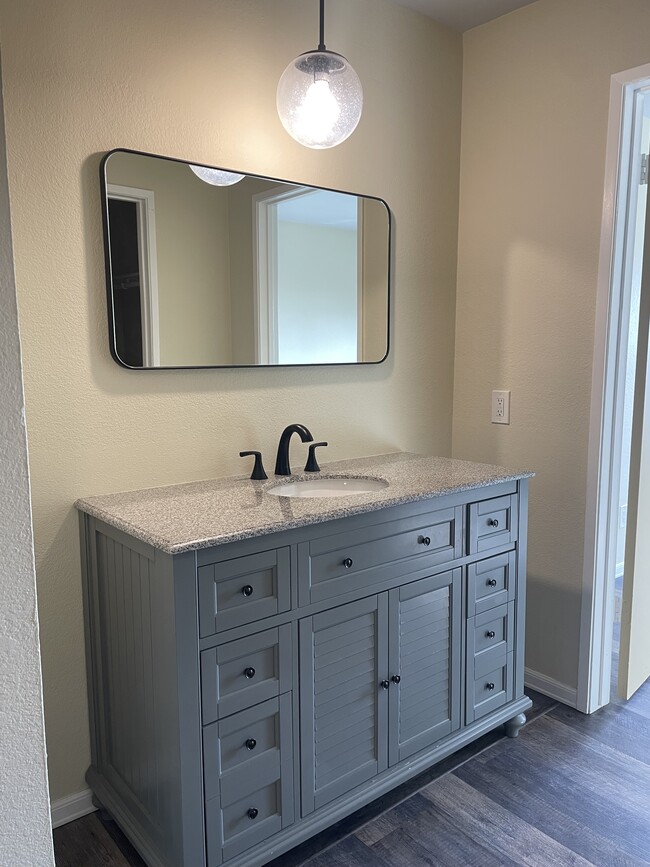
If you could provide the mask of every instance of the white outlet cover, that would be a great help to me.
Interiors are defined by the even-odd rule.
[[[494,390],[492,393],[492,401],[491,422],[497,424],[510,424],[510,390]]]

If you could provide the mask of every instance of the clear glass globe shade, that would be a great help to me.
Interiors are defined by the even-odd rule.
[[[225,186],[232,185],[243,179],[244,175],[206,167],[190,165],[192,172],[203,181],[212,185],[219,186]]]
[[[292,61],[281,76],[277,91],[277,110],[282,123],[289,134],[301,144],[311,148],[321,149],[336,146],[349,137],[356,127],[360,119],[363,105],[363,92],[361,83],[355,71],[344,57],[333,52],[317,51],[304,54]]]

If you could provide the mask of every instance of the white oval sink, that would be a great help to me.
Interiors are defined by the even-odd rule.
[[[388,482],[382,479],[368,478],[339,477],[329,478],[319,477],[314,479],[306,479],[277,484],[267,489],[267,493],[279,496],[310,498],[321,497],[336,497],[380,491],[388,486]]]

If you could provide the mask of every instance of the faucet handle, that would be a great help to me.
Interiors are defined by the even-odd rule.
[[[250,478],[253,480],[266,480],[268,477],[264,469],[262,462],[262,456],[260,451],[250,450],[252,451],[243,451],[239,453],[240,457],[251,456],[255,456],[255,461],[252,473]]]
[[[323,447],[329,444],[326,442],[316,442],[309,445],[308,459],[305,468],[304,472],[320,472],[320,468],[316,459],[315,450],[319,447]]]

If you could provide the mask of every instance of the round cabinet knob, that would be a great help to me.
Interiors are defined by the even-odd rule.
[[[259,812],[257,808],[252,807],[247,811],[247,815],[249,819],[253,820],[257,818]]]
[[[491,630],[490,630],[486,632],[486,637],[489,639],[491,639],[495,637],[495,631]]]
[[[249,597],[253,594],[254,590],[254,588],[250,585],[245,585],[242,589],[242,593],[244,597]]]
[[[343,560],[343,566],[347,569],[351,568],[353,564],[353,560],[352,559],[348,557]]]
[[[426,536],[420,536],[418,541],[425,546],[429,546],[431,544],[431,540],[430,537]]]
[[[246,740],[245,745],[247,749],[247,750],[251,751],[255,749],[257,745],[257,741],[253,738],[250,738]]]
[[[381,681],[380,685],[384,690],[388,690],[390,685],[389,681],[388,680],[385,680]]]
[[[246,679],[251,679],[255,676],[256,672],[254,668],[252,667],[247,667],[244,671],[244,675]]]
[[[497,528],[498,528],[499,524],[499,523],[498,519],[488,519],[487,524],[492,527]]]
[[[393,675],[391,679],[394,684],[399,684],[401,681],[401,676],[399,675]]]
[[[497,580],[493,578],[489,579],[488,578],[487,585],[491,587],[496,587],[497,585]]]
[[[491,682],[490,682],[486,684],[486,688],[490,691],[494,690],[495,688],[495,684]]]

